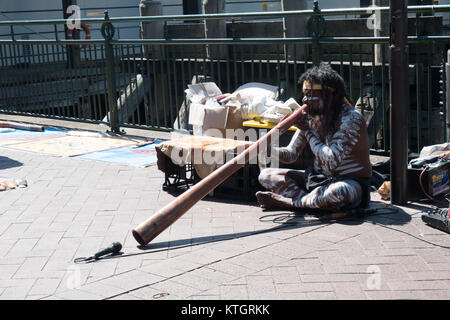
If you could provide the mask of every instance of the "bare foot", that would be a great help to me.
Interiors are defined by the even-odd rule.
[[[267,191],[263,192],[264,191],[258,191],[256,194],[257,199],[259,204],[261,208],[266,209],[282,208],[284,209],[288,208],[290,209],[294,209],[294,207],[292,203],[292,199],[281,196],[272,192]]]

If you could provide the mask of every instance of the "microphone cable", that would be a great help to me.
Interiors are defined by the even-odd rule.
[[[122,248],[122,246],[120,242],[114,242],[108,247],[99,251],[92,256],[88,257],[83,257],[75,258],[73,262],[77,264],[82,263],[88,263],[93,262],[99,260],[102,256],[109,255],[107,254],[115,255],[119,254],[119,253]]]

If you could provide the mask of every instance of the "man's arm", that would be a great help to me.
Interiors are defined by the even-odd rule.
[[[298,158],[301,152],[305,146],[307,142],[305,135],[303,131],[299,129],[297,129],[292,138],[288,146],[279,148],[277,147],[273,147],[273,150],[278,156],[279,161],[287,164],[295,162]]]

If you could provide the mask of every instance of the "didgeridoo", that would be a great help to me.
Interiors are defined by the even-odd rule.
[[[206,177],[155,213],[155,214],[132,230],[132,234],[138,243],[143,246],[147,244],[185,213],[196,203],[206,196],[212,190],[241,168],[257,154],[258,148],[264,145],[267,146],[267,141],[273,136],[279,136],[288,130],[298,119],[301,113],[306,109],[307,105],[305,104],[289,116],[280,122],[265,135],[260,138],[241,153],[214,171]]]
[[[0,122],[0,128],[11,128],[24,130],[35,131],[44,131],[44,127],[43,126],[35,125],[22,124],[10,122]]]

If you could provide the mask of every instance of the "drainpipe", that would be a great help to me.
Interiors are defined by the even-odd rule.
[[[408,57],[407,34],[407,0],[390,0],[390,21],[391,25],[390,44],[389,72],[390,90],[390,126],[391,130],[390,141],[390,149],[391,203],[401,205],[407,203],[407,172],[408,150],[408,98]]]

